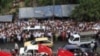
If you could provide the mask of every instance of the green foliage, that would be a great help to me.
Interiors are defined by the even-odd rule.
[[[25,6],[27,7],[31,6],[31,2],[30,4],[31,0],[24,0],[25,2]]]
[[[52,3],[52,1],[50,0],[38,0],[38,5],[40,6],[51,5]]]
[[[10,10],[13,10],[11,9],[13,5],[14,2],[12,2],[17,0],[0,0],[0,14],[5,14],[8,13]],[[47,6],[47,5],[53,5],[53,0],[36,0],[36,4],[37,4],[37,6]],[[77,0],[54,0],[55,2],[54,2],[55,5],[61,5],[61,4],[70,4],[71,3],[72,4],[72,3],[76,3]],[[33,2],[34,0],[21,0],[21,1],[24,1],[25,4],[25,7],[32,7],[33,5],[35,3]],[[19,8],[17,7],[17,8]],[[19,0],[20,1],[20,0]]]
[[[57,5],[65,4],[69,4],[70,2],[69,1],[71,0],[36,0],[38,6],[44,6],[53,5],[53,1],[55,1],[54,4]],[[33,0],[24,0],[26,8],[27,7],[33,6]],[[75,0],[76,1],[78,0]],[[72,1],[73,1],[73,0],[72,0]]]
[[[40,0],[36,0],[38,5],[38,6],[42,6],[53,5],[53,1],[54,1],[54,3],[55,5],[66,4],[68,3],[68,0]]]
[[[81,0],[79,1],[80,3],[79,4],[73,12],[71,16],[72,17],[76,20],[77,18],[77,20],[81,20],[82,22],[82,20],[89,21],[100,20],[100,0]]]
[[[12,0],[0,0],[0,14],[6,14],[3,12],[6,12],[10,10],[12,3],[11,4]]]

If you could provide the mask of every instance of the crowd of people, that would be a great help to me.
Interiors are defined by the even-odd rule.
[[[42,21],[37,20],[33,19],[35,20],[23,21],[18,21],[11,23],[13,22],[7,23],[0,23],[0,43],[15,42],[20,42],[18,43],[23,42],[29,40],[31,40],[37,37],[42,37],[44,36],[51,37],[55,40],[57,41],[59,40],[59,36],[63,42],[64,41],[68,38],[69,38],[70,33],[76,32],[80,33],[78,32],[89,31],[95,31],[91,28],[98,26],[100,26],[100,22],[76,22],[72,20],[40,20]],[[33,31],[24,31],[24,28],[27,28],[28,26],[33,27],[37,25],[40,26],[45,26],[45,30],[41,30],[37,31],[39,30]],[[13,54],[13,51],[12,52]]]
[[[62,40],[65,40],[65,37],[69,37],[68,36],[70,32],[75,32],[90,31],[94,29],[91,29],[95,26],[99,26],[98,25],[100,26],[100,22],[75,22],[72,20],[45,20],[41,21],[37,20],[31,20],[27,21],[17,21],[13,23],[0,23],[0,39],[3,43],[11,41],[13,42],[14,41],[26,41],[24,40],[28,39],[32,37],[33,38],[34,37],[38,37],[47,35],[47,36],[51,37],[55,36],[56,41],[58,38],[58,36],[62,36]],[[32,26],[36,26],[34,25],[45,26],[46,31],[38,31],[36,32],[37,31],[31,32],[24,32],[23,29],[25,27]],[[35,34],[38,33],[38,35]]]

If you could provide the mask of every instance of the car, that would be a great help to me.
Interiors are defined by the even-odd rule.
[[[76,52],[74,51],[79,50],[79,46],[77,45],[72,44],[68,44],[64,46],[63,49],[68,50],[72,52]]]
[[[53,41],[48,39],[47,37],[42,37],[38,38],[34,38],[36,39],[33,41],[28,41],[24,43],[24,46],[34,45],[41,44],[45,45],[49,47],[52,47],[53,45]]]
[[[95,25],[91,28],[94,30],[100,30],[100,25]]]
[[[73,33],[73,35],[72,33],[69,39],[68,38],[68,43],[71,44],[75,44],[80,46],[82,44],[90,44],[91,42],[95,42],[95,41],[92,37],[88,36],[89,37],[83,36],[85,37],[79,36],[81,35],[77,33]]]
[[[81,49],[83,48],[79,46],[74,44],[68,44],[63,47],[64,50],[68,50],[73,53],[75,54],[73,55],[80,55],[78,56],[86,55],[89,53],[83,51],[85,50]]]
[[[81,50],[84,52],[93,52],[90,46],[90,44],[83,44],[81,45],[80,46]]]
[[[21,47],[19,51],[19,55],[22,56],[28,56],[29,55],[36,56],[41,55],[39,56],[43,55],[47,55],[51,56],[52,54],[52,49],[44,45],[40,44],[36,45],[33,45],[25,47]]]
[[[21,47],[19,52],[21,56],[22,55],[28,55],[26,54],[31,52],[31,53],[35,52],[35,54],[37,49],[38,51],[38,45],[31,45],[33,46]]]

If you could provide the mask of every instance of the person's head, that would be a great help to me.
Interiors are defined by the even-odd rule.
[[[90,42],[93,43],[94,43],[94,41]]]
[[[10,51],[14,52],[16,50],[13,49]]]

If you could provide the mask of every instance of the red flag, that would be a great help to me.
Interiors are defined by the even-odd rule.
[[[41,53],[42,52],[46,53],[50,56],[52,56],[52,52],[51,48],[48,47],[44,45],[39,44],[39,48],[38,52]]]
[[[71,52],[67,50],[61,49],[59,49],[57,55],[58,56],[73,56],[75,55]]]
[[[0,51],[0,56],[12,56],[10,52]]]

